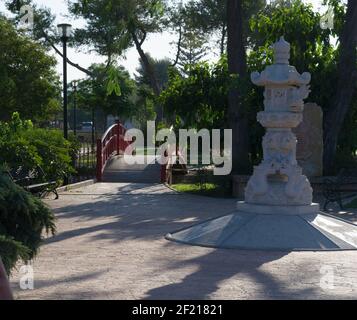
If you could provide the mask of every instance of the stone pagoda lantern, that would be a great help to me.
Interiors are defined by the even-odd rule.
[[[221,248],[234,248],[256,250],[273,250],[280,251],[303,250],[336,250],[357,249],[357,226],[348,222],[320,212],[318,204],[312,202],[312,189],[307,177],[302,174],[302,170],[296,160],[296,152],[297,138],[291,129],[298,126],[303,119],[304,99],[308,97],[309,91],[310,74],[306,72],[300,74],[294,67],[289,65],[290,51],[290,44],[282,37],[273,45],[274,53],[274,64],[268,66],[260,73],[254,71],[251,75],[251,79],[254,84],[265,87],[264,96],[264,111],[258,113],[257,120],[267,130],[263,139],[263,159],[260,165],[256,166],[245,190],[245,201],[239,201],[235,212],[223,215],[179,231],[165,235],[167,239],[189,244]]]
[[[254,169],[254,173],[246,186],[244,203],[238,203],[238,209],[268,212],[271,204],[273,212],[305,213],[318,212],[319,208],[318,204],[312,204],[312,189],[308,180],[302,173],[302,169],[298,165],[296,159],[296,151],[297,139],[291,129],[297,127],[303,119],[304,100],[309,95],[309,83],[312,76],[308,73],[299,74],[295,68],[289,65],[290,51],[290,44],[282,37],[273,45],[274,55],[274,64],[268,66],[260,73],[254,71],[251,75],[251,79],[254,84],[265,87],[264,96],[264,111],[258,113],[257,118],[261,125],[266,128],[266,133],[263,139],[263,151],[264,157],[262,163]],[[265,205],[263,207],[253,205]]]

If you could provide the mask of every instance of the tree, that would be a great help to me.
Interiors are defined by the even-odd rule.
[[[341,1],[333,0],[327,2],[334,8],[334,29],[321,29],[320,25],[321,15],[313,11],[312,7],[304,4],[300,0],[277,1],[268,6],[251,21],[251,26],[253,30],[253,39],[256,45],[253,49],[259,53],[269,51],[267,45],[275,41],[279,35],[284,35],[291,44],[291,64],[296,66],[299,72],[306,70],[312,73],[310,100],[319,104],[323,108],[324,114],[324,173],[331,174],[337,167],[345,165],[352,160],[356,149],[356,145],[351,138],[356,136],[355,125],[357,115],[354,109],[356,105],[356,75],[357,67],[356,63],[357,9],[355,2],[348,2],[347,10]],[[337,49],[330,41],[331,35],[340,40]]]
[[[292,0],[294,1],[275,2],[267,6],[251,19],[250,25],[252,30],[252,43],[256,43],[249,55],[249,59],[248,63],[252,72],[253,71],[264,69],[263,61],[266,65],[272,63],[272,51],[270,47],[282,34],[291,46],[290,64],[295,66],[299,72],[309,71],[312,75],[311,84],[311,91],[308,99],[319,104],[326,113],[328,109],[331,97],[331,93],[334,89],[334,83],[336,76],[336,58],[337,52],[330,40],[333,31],[326,29],[321,29],[320,26],[321,15],[313,10],[312,5],[307,5],[299,0]],[[289,15],[289,19],[285,18]]]
[[[192,30],[185,30],[183,33],[180,48],[180,53],[179,58],[177,63],[181,70],[185,74],[189,74],[192,67],[201,60],[207,53],[207,46],[205,45],[206,41],[205,37],[199,34],[197,34]]]
[[[47,54],[46,50],[39,44],[29,38],[22,32],[16,30],[12,23],[3,17],[0,17],[0,112],[0,120],[9,120],[13,112],[18,111],[25,117],[37,122],[47,121],[60,110],[60,82],[55,70],[56,60]]]
[[[228,121],[230,129],[232,129],[232,166],[233,172],[247,172],[250,166],[249,155],[249,131],[248,120],[243,111],[242,97],[242,93],[237,87],[233,87],[229,90],[228,97]],[[246,74],[246,54],[243,37],[243,19],[242,0],[227,0],[227,27],[228,37],[227,44],[228,70],[231,76],[237,76],[244,81]]]
[[[131,79],[129,74],[122,66],[116,67],[112,66],[108,73],[103,72],[106,68],[105,64],[94,64],[89,67],[89,69],[94,76],[88,76],[85,80],[79,81],[77,94],[78,98],[78,104],[80,108],[90,110],[95,110],[99,109],[103,111],[104,116],[111,115],[124,119],[129,118],[135,115],[136,111],[135,109],[134,96],[136,89],[135,81]]]
[[[178,65],[183,73],[189,73],[184,69],[188,69],[203,58],[207,52],[207,36],[200,28],[195,20],[197,17],[197,13],[192,9],[196,2],[191,1],[184,6],[181,1],[179,5],[170,7],[168,15],[169,17],[167,27],[177,31],[178,33],[177,51],[175,60],[172,66]]]
[[[224,128],[225,118],[227,107],[227,95],[229,87],[232,85],[232,80],[228,75],[227,59],[223,58],[217,63],[211,65],[206,62],[202,62],[192,65],[191,72],[186,76],[184,76],[176,70],[171,70],[167,88],[162,93],[160,98],[164,107],[165,112],[175,119],[175,126],[178,128],[194,128],[198,129],[205,128]]]
[[[156,97],[160,94],[160,89],[152,66],[142,47],[146,39],[148,34],[161,31],[166,21],[164,18],[165,0],[106,0],[102,1],[90,0],[68,0],[69,12],[75,17],[83,18],[87,23],[85,28],[75,30],[75,39],[69,43],[71,45],[93,50],[99,54],[107,57],[107,64],[105,69],[103,69],[103,73],[107,73],[117,58],[125,53],[125,51],[133,46],[135,46],[143,62],[152,89]],[[56,44],[60,42],[60,38],[55,32],[55,28],[53,25],[54,17],[49,10],[43,9],[38,9],[32,2],[32,0],[7,0],[7,8],[17,14],[22,5],[30,3],[35,10],[35,18],[36,22],[33,36],[37,39],[41,40],[49,46],[54,49],[56,53],[62,56],[62,52],[57,48]],[[82,67],[67,58],[68,63],[92,77],[95,76],[90,70]],[[156,107],[157,121],[162,121],[162,108],[157,103]]]
[[[198,1],[189,1],[185,7],[185,14],[191,21],[196,33],[205,34],[209,40],[213,36],[217,39],[217,43],[219,46],[221,55],[226,51],[227,29],[227,0],[202,0]],[[243,38],[247,45],[249,43],[250,33],[249,25],[248,21],[253,14],[257,12],[265,6],[266,2],[265,0],[250,1],[251,0],[243,0],[242,5],[243,15],[242,13],[243,25]]]
[[[357,53],[356,49],[357,43],[357,1],[349,0],[347,4],[347,9],[341,34],[339,38],[339,53],[337,67],[338,68],[334,94],[331,100],[332,102],[325,116],[324,137],[324,169],[326,173],[330,173],[333,168],[339,135],[349,110],[351,106],[354,93],[356,89],[357,75]]]
[[[155,118],[155,114],[154,110],[157,110],[157,106],[159,103],[160,108],[163,108],[159,99],[155,95],[150,85],[150,81],[146,72],[145,71],[145,67],[142,59],[139,59],[140,64],[136,71],[137,71],[137,75],[135,77],[137,86],[136,105],[137,113],[135,117],[144,128],[147,120],[153,119]],[[160,92],[166,88],[169,78],[169,70],[172,68],[170,59],[155,59],[151,57],[149,53],[146,54],[153,68],[157,82],[159,86]],[[168,119],[165,113],[165,120],[170,123],[171,119]]]
[[[88,45],[100,54],[107,56],[109,65],[117,56],[122,55],[127,49],[134,45],[136,48],[142,61],[153,91],[156,96],[159,96],[160,90],[153,67],[150,62],[142,47],[149,33],[160,32],[163,25],[164,10],[165,6],[164,1],[160,0],[106,0],[102,1],[88,0],[69,1],[69,10],[74,16],[84,18],[87,24],[85,29],[76,30],[76,37],[77,43],[84,45]],[[158,105],[157,112],[157,120],[162,121],[162,108]]]
[[[283,33],[291,45],[291,64],[297,66],[298,72],[308,71],[312,72],[311,91],[309,100],[318,103],[327,111],[336,80],[336,56],[338,52],[330,41],[331,30],[325,30],[320,28],[319,24],[321,17],[319,13],[313,11],[312,7],[300,1],[295,0],[288,3],[272,3],[251,18],[250,25],[252,29],[251,45],[253,49],[247,54],[247,74],[253,71],[262,71],[266,65],[273,63],[271,46]],[[204,124],[211,128],[213,120],[205,112],[221,111],[214,120],[217,126],[223,126],[224,119],[229,120],[227,95],[230,88],[240,91],[240,112],[248,122],[249,132],[245,133],[249,138],[250,159],[249,163],[254,164],[258,162],[261,156],[261,138],[264,130],[256,121],[256,113],[263,109],[263,89],[252,85],[250,79],[245,79],[234,74],[230,78],[227,66],[221,60],[222,68],[219,69],[217,65],[209,66],[205,64],[198,64],[193,69],[193,74],[186,79],[174,74],[170,78],[169,85],[162,95],[165,110],[175,110],[177,115],[185,121],[185,125],[198,126]],[[357,150],[357,131],[356,127],[357,119],[357,104],[345,123],[346,129],[339,141],[339,154],[343,153],[344,160]],[[221,70],[213,72],[209,70]]]
[[[323,108],[324,116],[324,159],[324,170],[326,174],[340,166],[344,166],[352,161],[357,146],[353,139],[357,134],[355,125],[357,118],[357,113],[351,108],[357,104],[350,103],[349,118],[345,116],[343,124],[345,131],[335,132],[335,123],[331,126],[329,119],[332,110],[336,109],[336,102],[333,97],[339,79],[337,62],[340,55],[341,46],[335,47],[330,36],[341,38],[345,18],[344,7],[339,1],[334,1],[335,16],[333,29],[322,29],[320,25],[321,17],[320,13],[314,11],[311,5],[307,5],[298,0],[278,1],[273,2],[251,19],[252,40],[255,44],[254,49],[250,55],[254,56],[265,55],[269,61],[271,54],[269,47],[279,36],[284,35],[286,40],[291,43],[291,54],[290,63],[296,67],[299,72],[308,71],[312,74],[311,87],[311,92],[308,99],[318,104]],[[325,157],[330,157],[330,143],[326,137],[334,138],[335,147],[338,151],[338,157],[327,166]],[[335,114],[333,121],[337,120],[340,115]],[[355,70],[352,62],[349,70]]]
[[[12,19],[15,24],[19,24],[21,16],[20,8],[25,5],[29,5],[33,9],[34,21],[33,30],[27,32],[28,36],[37,41],[42,45],[48,49],[54,49],[55,53],[59,55],[63,58],[63,54],[57,45],[61,43],[60,35],[56,31],[56,26],[54,25],[55,17],[48,8],[40,8],[31,0],[5,0],[6,7],[10,11],[16,16]],[[91,71],[81,66],[77,63],[73,62],[70,58],[67,57],[67,63],[81,71],[87,75],[92,76]],[[71,38],[68,45],[74,45],[74,44]]]
[[[149,53],[146,53],[146,57],[147,56],[150,63],[153,67],[153,68],[155,75],[160,91],[160,92],[166,87],[168,80],[169,69],[171,65],[171,61],[167,58],[163,59],[156,59],[152,57]],[[137,72],[137,76],[135,76],[138,85],[150,85],[150,81],[146,72],[145,71],[145,66],[142,59],[140,57],[139,61],[140,65],[139,66],[136,70]]]

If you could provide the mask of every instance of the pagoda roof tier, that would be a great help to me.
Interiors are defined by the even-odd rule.
[[[266,67],[265,70],[260,73],[256,72],[251,73],[251,81],[255,84],[259,86],[276,85],[298,85],[296,86],[306,85],[310,82],[311,78],[310,73],[306,72],[302,74],[298,73],[295,67],[287,64],[274,64]]]

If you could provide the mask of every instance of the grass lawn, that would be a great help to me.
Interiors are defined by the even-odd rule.
[[[136,155],[148,155],[150,150],[150,155],[155,155],[156,151],[156,149],[155,148],[151,148],[143,147],[145,148],[137,147],[136,148]]]
[[[170,186],[177,191],[182,192],[199,195],[214,197],[224,198],[228,198],[232,197],[231,192],[231,190],[225,186],[220,184],[210,183],[206,183],[202,184],[174,184]]]

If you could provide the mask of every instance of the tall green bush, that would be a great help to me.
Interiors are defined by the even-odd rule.
[[[18,113],[14,113],[10,122],[0,122],[0,163],[4,164],[13,169],[19,168],[20,166],[30,170],[37,166],[41,166],[45,173],[48,179],[60,181],[64,176],[74,172],[72,165],[72,157],[77,151],[79,147],[75,140],[71,139],[71,141],[64,139],[62,134],[59,130],[38,128],[34,127],[31,121],[28,120],[22,121]]]
[[[53,214],[50,210],[40,199],[36,198],[19,186],[15,184],[2,167],[0,169],[0,256],[8,273],[12,270],[19,259],[25,262],[35,257],[43,239],[42,236],[44,231],[51,234],[55,234],[55,218]]]

